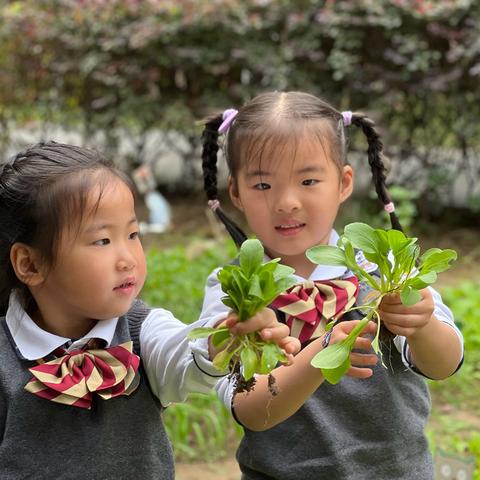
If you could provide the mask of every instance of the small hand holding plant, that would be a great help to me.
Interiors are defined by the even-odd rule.
[[[381,320],[379,313],[379,306],[384,296],[391,294],[399,294],[401,302],[406,306],[411,306],[422,300],[421,290],[437,281],[437,274],[450,268],[450,262],[457,258],[456,251],[448,249],[431,248],[420,256],[420,248],[417,244],[417,239],[406,237],[401,231],[376,229],[362,223],[353,223],[346,226],[337,246],[322,245],[310,248],[306,253],[309,260],[318,264],[346,266],[362,281],[367,282],[377,294],[370,302],[350,308],[368,312],[361,321],[343,341],[326,347],[313,358],[311,363],[315,368],[320,368],[325,378],[329,383],[336,384],[350,367],[350,354],[356,339],[362,332],[370,320],[376,320],[378,327],[372,345],[376,353],[381,355],[379,340]],[[357,265],[355,258],[355,249],[361,250],[367,260],[378,265],[381,278],[374,277]],[[334,321],[326,327],[332,329]]]
[[[295,279],[292,275],[294,269],[278,263],[280,259],[275,259],[263,264],[264,252],[262,244],[257,239],[249,239],[242,244],[239,254],[239,265],[227,265],[220,270],[218,277],[223,291],[226,295],[222,300],[224,304],[231,308],[238,316],[239,323],[252,317],[270,304],[277,296],[295,283]],[[213,358],[213,365],[220,370],[229,370],[231,374],[237,377],[237,392],[250,390],[254,384],[254,374],[269,374],[278,364],[287,362],[287,357],[285,353],[276,343],[263,341],[257,331],[244,335],[233,335],[227,327],[221,326],[214,328],[198,328],[191,330],[189,338],[211,337],[211,341],[214,347],[222,350]],[[272,385],[274,380],[271,378],[268,384]]]

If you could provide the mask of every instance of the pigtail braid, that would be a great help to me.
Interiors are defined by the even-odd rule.
[[[202,166],[204,185],[204,189],[208,200],[218,200],[217,181],[217,154],[219,149],[218,138],[219,136],[218,129],[222,121],[222,116],[219,115],[206,122],[202,135],[203,142],[202,159]]]
[[[367,140],[368,146],[367,155],[372,174],[372,178],[377,196],[384,206],[390,205],[392,201],[386,185],[386,169],[382,159],[383,144],[372,120],[365,115],[354,113],[351,120],[354,125],[361,128]],[[390,211],[389,214],[392,228],[396,230],[403,231],[400,223],[395,211]]]
[[[202,158],[202,167],[204,183],[204,190],[209,202],[218,201],[217,176],[217,156],[219,148],[218,138],[219,134],[218,130],[223,120],[221,114],[207,120],[202,136],[203,141]],[[238,247],[248,238],[241,228],[225,214],[218,204],[212,209],[217,217],[223,224]]]

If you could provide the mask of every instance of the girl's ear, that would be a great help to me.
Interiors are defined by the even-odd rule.
[[[342,202],[349,198],[353,192],[354,180],[354,173],[352,167],[349,165],[345,165],[341,176],[340,189],[341,190],[340,195],[341,202]]]
[[[239,196],[238,187],[237,183],[233,180],[231,176],[230,176],[228,180],[228,190],[230,198],[235,207],[239,209],[241,211],[243,211],[243,206]]]
[[[17,277],[20,281],[30,287],[38,286],[44,281],[45,277],[42,271],[40,256],[38,250],[28,245],[21,243],[16,243],[11,247],[10,254],[10,261]]]

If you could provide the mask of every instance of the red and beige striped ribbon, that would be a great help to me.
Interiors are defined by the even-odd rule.
[[[352,276],[347,278],[317,281],[308,281],[295,285],[279,296],[272,302],[271,306],[283,312],[287,315],[286,323],[290,328],[291,335],[299,339],[301,343],[320,336],[324,333],[326,325],[329,321],[337,318],[355,303],[358,292],[358,277]]]
[[[29,392],[55,402],[87,409],[91,408],[93,392],[105,400],[121,395],[129,395],[139,386],[139,377],[138,370],[141,358],[132,352],[133,343],[129,341],[119,345],[102,349],[76,349],[50,361],[42,363],[29,369],[34,376],[24,388]]]

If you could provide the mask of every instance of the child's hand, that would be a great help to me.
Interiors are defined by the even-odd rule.
[[[395,335],[399,335],[408,338],[414,336],[424,327],[429,323],[432,318],[434,310],[434,304],[431,292],[428,288],[419,291],[423,297],[419,302],[412,306],[406,306],[402,304],[398,294],[390,294],[383,297],[379,307],[379,314],[386,328]]]
[[[225,323],[232,333],[236,335],[242,335],[256,331],[258,331],[263,340],[273,342],[283,349],[291,361],[291,356],[296,354],[300,349],[300,344],[299,340],[293,337],[289,336],[289,327],[279,322],[276,317],[274,311],[269,308],[264,308],[251,318],[243,322],[238,322],[238,318],[236,314],[231,312],[227,318]]]
[[[361,353],[353,351],[350,355],[350,360],[352,367],[345,373],[349,376],[357,378],[367,378],[373,375],[373,370],[366,367],[375,365],[378,361],[377,355],[373,353]],[[352,321],[344,321],[337,324],[328,332],[322,336],[322,346],[325,347],[343,341],[360,321],[354,320]],[[363,332],[356,340],[353,346],[353,350],[359,350],[372,351],[372,339],[365,337],[368,335],[375,335],[377,326],[374,322],[369,322]]]

